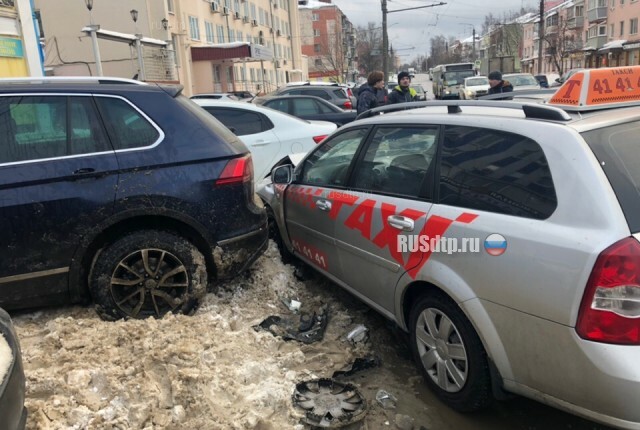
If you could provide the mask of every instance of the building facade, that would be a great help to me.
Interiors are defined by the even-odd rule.
[[[309,79],[320,81],[354,81],[356,73],[356,37],[353,25],[336,5],[331,4],[330,0],[320,1],[307,0],[298,2],[299,8],[301,35],[301,53],[309,58]]]
[[[43,69],[37,23],[30,0],[21,0],[17,2],[13,0],[0,0],[0,77],[14,77],[43,76]]]
[[[67,0],[35,0],[44,33],[43,39],[46,47],[45,65],[52,75],[99,75],[98,60],[92,37],[96,34],[102,75],[141,79],[147,81],[178,82],[184,85],[186,95],[237,90],[245,90],[262,93],[271,91],[289,81],[306,79],[306,68],[300,52],[297,0],[111,0],[107,2],[95,0],[90,11],[87,6],[89,1]],[[135,9],[137,15],[135,21],[132,13]]]

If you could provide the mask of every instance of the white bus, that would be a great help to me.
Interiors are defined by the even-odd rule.
[[[464,84],[464,78],[475,76],[474,63],[454,63],[435,66],[432,70],[433,84],[433,92],[436,99],[460,99],[459,94]]]

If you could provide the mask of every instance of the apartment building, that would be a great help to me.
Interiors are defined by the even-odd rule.
[[[602,55],[606,55],[606,65],[613,66],[640,65],[640,36],[638,23],[640,16],[640,1],[636,0],[610,0],[607,19],[608,27],[608,40],[599,51]]]
[[[45,50],[45,66],[51,75],[98,75],[134,78],[149,81],[174,82],[184,84],[186,95],[209,92],[224,92],[234,90],[247,90],[257,92],[268,92],[287,82],[306,79],[307,68],[301,56],[297,0],[108,0],[34,0],[41,20]]]
[[[352,24],[336,5],[331,4],[331,0],[316,1],[312,0],[302,0],[298,2],[299,8],[302,53],[309,58],[309,79],[320,81],[354,81],[358,72],[356,64],[356,41],[355,30]]]

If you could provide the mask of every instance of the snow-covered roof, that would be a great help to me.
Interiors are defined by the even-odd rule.
[[[621,49],[623,48],[623,44],[627,42],[626,40],[614,40],[604,44],[599,50],[600,51],[604,51],[614,49]]]
[[[337,7],[336,5],[328,3],[326,3],[314,0],[308,0],[306,4],[299,5],[298,8],[300,9],[304,8],[305,9],[316,9],[326,7]]]
[[[228,42],[226,43],[221,43],[205,45],[196,46],[196,45],[192,46],[192,48],[213,48],[211,47],[220,48],[236,48],[242,46],[250,45],[250,43],[248,42]]]

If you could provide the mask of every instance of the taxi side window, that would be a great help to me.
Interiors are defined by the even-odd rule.
[[[302,172],[300,176],[300,182],[307,184],[323,186],[337,186],[341,187],[346,186],[347,176],[349,167],[362,141],[368,133],[368,129],[356,129],[341,134],[324,143],[307,159],[302,167]]]
[[[376,130],[373,138],[365,153],[364,157],[354,170],[354,188],[375,192],[405,196],[415,198],[419,196],[424,182],[428,175],[433,175],[433,169],[435,156],[437,145],[438,127],[417,127],[404,126],[400,127],[381,127]]]
[[[444,144],[442,152],[440,174],[439,201],[442,204],[537,219],[546,219],[553,213],[558,203],[550,170],[545,156],[540,146],[533,140],[516,134],[474,127],[450,126],[445,128]]]

